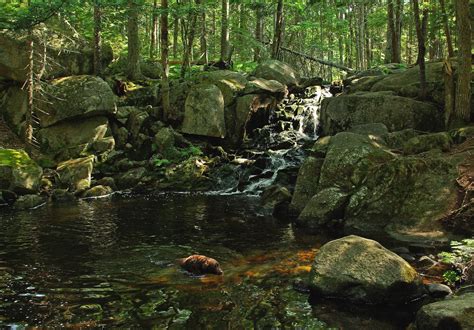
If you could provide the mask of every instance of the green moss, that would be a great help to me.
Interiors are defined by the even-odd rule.
[[[23,150],[11,149],[0,149],[0,166],[7,166],[14,167],[22,166],[37,165],[30,158],[27,153]]]

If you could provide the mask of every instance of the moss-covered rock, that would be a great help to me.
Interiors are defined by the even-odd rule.
[[[254,72],[254,76],[265,79],[270,80],[275,80],[291,88],[299,85],[300,77],[299,75],[292,67],[285,63],[277,60],[266,60],[258,65]]]
[[[309,280],[310,288],[313,294],[366,303],[404,303],[420,296],[423,292],[422,282],[417,272],[403,259],[375,241],[356,236],[348,236],[327,243],[317,252],[312,267]]]
[[[474,293],[470,292],[459,296],[455,296],[451,298],[425,305],[418,312],[416,316],[416,328],[420,330],[443,329],[474,329]]]
[[[82,197],[87,198],[91,198],[105,196],[110,194],[113,192],[112,188],[108,186],[98,185],[99,186],[95,186],[89,189],[83,193]]]
[[[300,168],[298,174],[294,193],[290,204],[291,208],[297,212],[301,212],[304,208],[309,200],[318,192],[318,185],[320,176],[320,172],[323,165],[324,159],[312,157],[308,157],[304,162]]]
[[[241,73],[233,71],[225,70],[218,70],[216,71],[206,72],[199,75],[198,82],[215,85],[219,88],[223,96],[224,100],[224,106],[228,106],[232,104],[235,100],[236,95],[242,91],[243,91],[247,84],[248,83],[246,77]]]
[[[115,178],[116,184],[119,189],[126,189],[135,187],[146,174],[147,172],[146,168],[142,167],[137,167],[139,168],[135,168],[131,169]]]
[[[444,151],[449,151],[451,146],[452,142],[450,135],[446,132],[440,132],[431,134],[419,135],[408,140],[403,146],[403,152],[406,154],[416,154],[420,153],[434,149],[438,149]]]
[[[336,187],[332,187],[320,191],[310,199],[299,216],[296,223],[310,230],[325,229],[332,229],[340,223],[344,217],[344,211],[350,195]]]
[[[30,194],[32,195],[27,195],[21,196],[17,199],[13,205],[13,208],[17,210],[22,210],[33,209],[45,203],[45,198],[41,196]]]
[[[0,190],[9,190],[20,194],[37,192],[40,187],[42,174],[43,174],[42,168],[37,165],[28,155],[24,150],[8,149],[0,149]]]
[[[93,167],[94,160],[94,156],[90,156],[82,158],[73,159],[59,163],[57,169],[59,176],[60,181],[62,186],[71,190],[72,191],[81,192],[89,188],[91,184],[91,178]]]
[[[442,130],[444,126],[442,112],[435,106],[429,103],[420,102],[409,98],[397,96],[390,92],[371,92],[367,93],[358,93],[340,96],[336,98],[327,98],[323,100],[320,117],[320,125],[323,135],[332,135],[342,131],[348,130],[357,125],[372,123],[381,123],[385,125],[389,131],[397,131],[409,128],[425,131],[438,131]]]
[[[226,136],[226,130],[224,108],[224,97],[220,89],[216,85],[204,83],[194,86],[187,96],[186,102],[184,119],[181,130],[183,133],[206,136],[222,138]]]
[[[42,127],[48,127],[63,120],[70,119],[85,118],[102,115],[112,114],[115,110],[115,97],[112,91],[106,82],[99,77],[82,75],[84,76],[73,76],[65,77],[53,80],[46,88],[46,95],[45,99],[40,98],[38,101],[38,106],[43,111],[37,113]]]

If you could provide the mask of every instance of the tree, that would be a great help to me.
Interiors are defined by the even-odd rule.
[[[155,59],[158,41],[158,21],[159,21],[157,12],[158,6],[158,0],[154,0],[153,2],[152,23],[151,31],[150,48],[150,59],[153,60]]]
[[[168,53],[169,49],[168,38],[168,0],[161,0],[161,10],[162,8],[161,17],[161,58],[163,69],[162,81],[161,92],[162,96],[163,116],[165,121],[170,119],[173,117],[171,113],[168,75],[169,77]]]
[[[385,63],[401,63],[401,40],[402,26],[403,6],[403,2],[400,0],[387,0],[387,37],[386,56]]]
[[[452,42],[450,29],[448,20],[448,16],[446,11],[445,0],[439,0],[440,4],[441,14],[443,18],[443,26],[446,38],[446,42],[448,51],[448,55],[449,57],[453,57],[454,55],[454,51]]]
[[[136,0],[128,0],[128,22],[127,26],[128,38],[128,55],[127,74],[129,79],[133,80],[137,80],[141,78],[140,63],[140,48],[139,27],[138,29],[139,21],[139,7]]]
[[[463,122],[470,122],[470,102],[471,92],[470,88],[471,78],[471,68],[472,64],[471,53],[471,24],[469,6],[469,0],[455,0],[456,15],[457,23],[457,36],[459,53],[458,54],[458,63],[456,93],[454,116]]]
[[[94,0],[94,74],[100,75],[102,70],[102,14],[102,10],[100,0]]]
[[[277,59],[281,59],[281,53],[280,55],[281,48],[283,41],[284,28],[283,1],[284,0],[278,0],[277,7],[275,23],[274,32],[274,37],[272,47],[272,58]]]
[[[418,53],[417,64],[419,65],[420,87],[420,98],[426,98],[427,88],[426,83],[425,60],[426,49],[425,42],[426,28],[428,16],[428,8],[425,6],[423,9],[423,18],[420,17],[420,9],[418,0],[412,0],[415,25],[418,43]]]
[[[256,21],[255,38],[257,42],[257,46],[254,49],[254,61],[259,61],[260,59],[261,47],[261,43],[263,42],[264,20],[264,8],[265,4],[259,2],[255,4],[256,14]]]
[[[221,24],[221,45],[220,60],[223,61],[228,61],[231,59],[229,58],[230,52],[230,42],[229,37],[230,39],[229,30],[229,0],[222,0]]]

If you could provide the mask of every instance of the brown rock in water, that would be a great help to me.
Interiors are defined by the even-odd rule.
[[[223,272],[217,260],[207,257],[203,255],[192,255],[186,258],[179,259],[179,264],[182,268],[191,273],[196,275],[207,274],[223,275]]]

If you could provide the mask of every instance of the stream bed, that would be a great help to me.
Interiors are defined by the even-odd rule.
[[[242,329],[255,328],[299,328],[318,329],[335,328],[392,329],[405,328],[413,318],[413,311],[400,309],[351,306],[329,301],[309,302],[308,294],[295,291],[294,281],[307,278],[316,250],[330,238],[304,235],[293,228],[291,224],[263,213],[258,198],[241,195],[222,196],[199,194],[159,194],[143,196],[117,194],[103,199],[83,200],[73,204],[49,204],[37,209],[22,212],[0,209],[0,327],[19,329],[30,326],[51,327],[145,327],[183,329],[216,328]],[[182,271],[175,260],[196,253],[203,254],[218,259],[224,271],[224,276],[209,275],[195,278]]]

